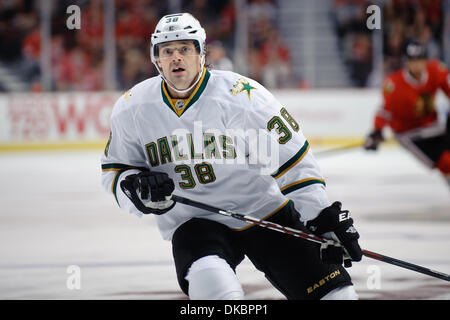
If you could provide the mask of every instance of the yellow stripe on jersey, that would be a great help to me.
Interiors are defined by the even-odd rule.
[[[199,81],[191,95],[186,99],[177,99],[171,98],[168,92],[165,82],[163,80],[161,85],[162,91],[163,101],[180,117],[193,103],[197,101],[199,97],[205,88],[207,82],[208,82],[210,75],[209,71],[205,68]],[[184,107],[177,108],[178,101],[182,101]]]
[[[317,183],[322,184],[325,186],[326,184],[324,180],[319,178],[306,178],[292,183],[281,188],[280,189],[283,195],[285,195],[289,193],[304,187]]]

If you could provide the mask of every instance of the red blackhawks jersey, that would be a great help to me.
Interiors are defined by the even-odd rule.
[[[399,133],[418,128],[425,127],[434,123],[437,119],[437,113],[435,109],[435,96],[438,89],[443,90],[446,95],[450,98],[450,76],[448,70],[445,65],[436,60],[431,60],[427,62],[426,71],[420,80],[416,80],[410,75],[406,69],[399,70],[387,76],[383,83],[383,107],[377,112],[374,123],[374,128],[380,130],[386,126],[390,126],[395,133]]]

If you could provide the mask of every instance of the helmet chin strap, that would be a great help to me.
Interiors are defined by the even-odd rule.
[[[203,74],[203,70],[205,62],[205,57],[203,54],[201,62],[201,69],[198,75],[196,80],[191,86],[186,89],[182,90],[177,89],[164,75],[162,71],[161,71],[159,67],[157,68],[161,76],[168,86],[173,90],[178,93],[186,93],[190,91],[191,89],[195,87],[201,78],[202,74]]]

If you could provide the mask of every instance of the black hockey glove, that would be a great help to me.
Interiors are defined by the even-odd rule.
[[[367,137],[364,144],[364,148],[367,150],[371,150],[376,151],[380,143],[384,141],[384,138],[382,134],[381,130],[375,130],[371,132]]]
[[[128,198],[132,201],[136,208],[145,214],[164,214],[175,206],[175,202],[169,198],[174,190],[174,183],[167,173],[159,172],[142,172],[138,174],[132,174],[128,176],[120,183],[120,187]]]
[[[344,262],[344,267],[351,267],[351,261],[360,261],[362,257],[362,251],[358,243],[359,235],[353,225],[353,221],[348,210],[341,211],[342,205],[340,202],[336,201],[330,206],[322,210],[316,218],[307,222],[306,227],[315,234],[326,238],[330,238],[343,246],[338,246],[327,244],[323,244],[321,247],[321,258],[324,263],[331,264],[341,264]]]

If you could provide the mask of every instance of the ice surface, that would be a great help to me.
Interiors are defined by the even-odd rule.
[[[100,181],[100,158],[102,150],[5,153],[0,155],[0,263],[0,299],[186,299],[177,284],[170,243],[161,239],[152,216],[138,218],[120,211],[113,198],[102,189]],[[386,147],[375,153],[354,150],[318,159],[327,183],[330,200],[340,200],[351,211],[361,238],[360,243],[363,248],[450,274],[450,189],[440,174],[423,166],[410,154],[397,147]],[[447,282],[366,258],[349,269],[361,299],[450,299],[450,286]],[[284,299],[253,266],[247,259],[236,269],[248,299]],[[68,273],[71,265],[79,266],[81,289],[69,289],[67,285],[73,275]],[[378,273],[380,282],[373,280]]]

